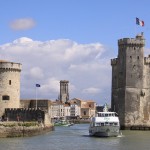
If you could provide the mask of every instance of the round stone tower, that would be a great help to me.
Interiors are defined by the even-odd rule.
[[[20,104],[20,74],[22,65],[19,63],[10,62],[6,61],[0,60],[0,116],[2,116],[5,110],[5,108],[19,108]]]

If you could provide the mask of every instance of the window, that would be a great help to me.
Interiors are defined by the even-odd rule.
[[[86,115],[86,111],[84,111],[84,115]]]
[[[137,56],[137,59],[139,59],[139,56]]]
[[[108,114],[105,114],[105,117],[108,117]]]
[[[9,85],[11,85],[11,80],[9,80]]]
[[[10,100],[10,97],[8,95],[4,95],[3,97],[2,95],[2,100]]]
[[[104,123],[101,123],[101,126],[104,126]]]
[[[119,123],[114,123],[115,126],[119,125],[117,124]]]

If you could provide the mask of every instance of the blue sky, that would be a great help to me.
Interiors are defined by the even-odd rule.
[[[150,24],[149,11],[150,1],[146,0],[141,1],[141,0],[91,0],[0,0],[0,21],[1,19],[0,28],[1,33],[0,40],[0,59],[6,59],[10,61],[22,63],[23,66],[21,82],[21,98],[35,98],[34,89],[34,83],[38,82],[42,85],[39,91],[39,98],[57,99],[59,92],[59,80],[70,80],[70,98],[92,99],[101,104],[106,102],[110,103],[111,95],[111,72],[110,59],[116,57],[118,49],[117,44],[117,40],[121,38],[134,38],[137,33],[143,32],[146,40],[146,53],[149,54],[150,42]],[[135,19],[137,17],[145,22],[145,27],[136,26]],[[24,21],[23,25],[18,23],[20,20]],[[54,85],[58,83],[58,86]]]

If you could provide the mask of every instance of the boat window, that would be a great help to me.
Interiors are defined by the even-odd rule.
[[[108,114],[105,114],[105,117],[108,117]]]
[[[114,125],[112,124],[114,123],[110,123],[110,126]]]
[[[105,122],[105,125],[109,125],[109,123],[107,122]]]
[[[104,126],[104,123],[101,123],[101,126]]]
[[[95,126],[101,126],[101,123],[96,123]]]
[[[114,123],[114,125],[118,125],[118,123]]]
[[[118,116],[117,112],[116,114],[115,112],[115,116]]]
[[[101,117],[104,117],[104,114],[101,114]]]
[[[101,117],[101,114],[99,112],[98,117]]]

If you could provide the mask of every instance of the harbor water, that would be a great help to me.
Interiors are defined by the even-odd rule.
[[[0,138],[0,150],[150,150],[150,131],[122,131],[122,136],[105,138],[91,137],[89,136],[88,131],[89,124],[75,124],[75,125],[68,127],[55,127],[55,130],[45,134],[31,137],[11,138]]]

